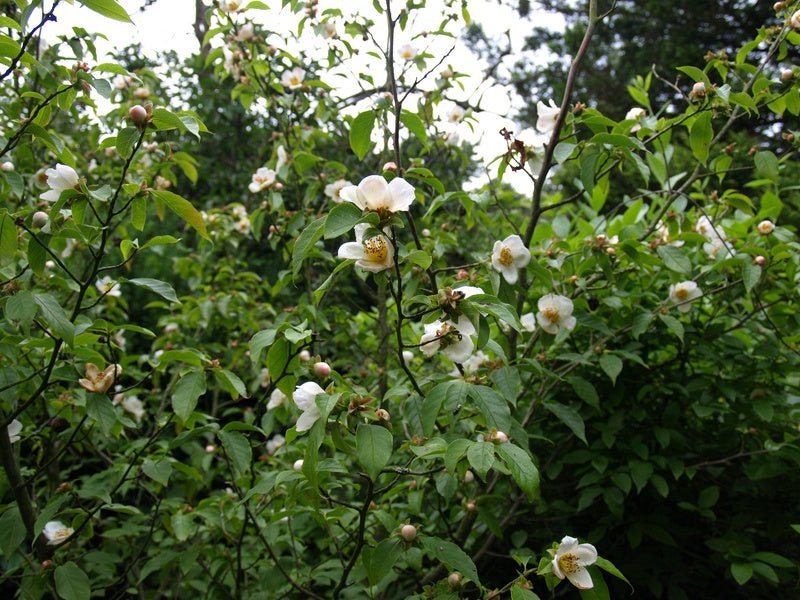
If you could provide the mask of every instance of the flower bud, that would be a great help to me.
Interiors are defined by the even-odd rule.
[[[147,99],[150,95],[150,90],[146,87],[141,87],[134,90],[133,96],[138,99]]]
[[[312,368],[314,373],[316,376],[325,378],[330,376],[331,372],[331,367],[325,362],[321,361],[314,363]]]
[[[311,358],[311,353],[307,350],[302,350],[298,355],[299,358],[301,362],[309,362]]]
[[[474,500],[468,500],[465,505],[465,508],[467,512],[474,512],[477,510],[477,506]]]
[[[414,356],[413,352],[412,352],[408,350],[404,350],[402,354],[403,356],[404,361],[407,363],[412,360],[413,360]]]
[[[691,91],[690,96],[696,98],[704,98],[706,94],[706,87],[704,82],[696,82],[693,86]]]
[[[422,236],[428,238],[426,237],[430,237],[431,233],[432,232],[428,229],[426,228],[421,231]]]
[[[38,228],[42,228],[48,223],[49,217],[47,213],[42,211],[38,211],[33,214],[32,219],[32,223],[33,227]]]
[[[781,71],[781,80],[785,82],[791,81],[792,80],[794,76],[794,72],[791,68],[786,68]]]
[[[137,127],[141,127],[147,124],[148,116],[146,109],[140,105],[135,105],[130,108],[128,115],[131,120]]]
[[[507,434],[501,431],[497,431],[494,435],[493,439],[498,442],[501,443],[508,443],[509,439]]]
[[[391,172],[397,171],[398,168],[396,163],[392,161],[386,162],[383,166],[382,170],[385,171],[393,171]]]
[[[216,451],[216,446],[213,444],[207,444],[205,447],[205,452],[208,453],[212,453]]]
[[[377,418],[383,421],[390,421],[390,416],[389,412],[384,409],[376,409],[375,414]]]
[[[48,559],[41,562],[41,567],[43,570],[47,570],[53,568],[53,561]]]
[[[297,471],[301,471],[303,467],[304,463],[304,459],[297,459],[293,464],[293,470]]]
[[[764,220],[757,225],[757,229],[760,234],[765,236],[770,234],[775,230],[775,225],[769,220]]]
[[[60,432],[66,430],[69,426],[69,421],[68,421],[62,417],[54,417],[48,420],[48,425],[52,430],[56,432]]]
[[[464,474],[464,479],[463,479],[465,483],[471,483],[473,482],[475,478],[473,473],[471,470],[467,470]]]
[[[773,4],[773,8],[775,12],[779,12],[785,9],[786,7],[786,2],[782,1],[778,1]]]
[[[449,574],[447,581],[450,588],[455,588],[460,586],[462,581],[462,575],[458,572],[454,572]]]
[[[400,531],[401,537],[407,542],[411,542],[417,537],[417,530],[413,525],[407,524],[403,525]]]
[[[14,171],[15,167],[13,163],[10,161],[6,161],[1,164],[0,165],[0,170],[7,172]]]
[[[762,267],[766,264],[766,259],[765,257],[761,255],[756,255],[752,261],[754,265],[756,265]]]
[[[461,281],[462,281],[469,278],[469,273],[465,270],[461,269],[463,270],[458,271],[456,275],[456,280]]]
[[[610,256],[615,256],[616,254],[616,249],[612,247],[608,247],[605,249],[606,253]]]

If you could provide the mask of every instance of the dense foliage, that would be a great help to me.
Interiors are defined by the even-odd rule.
[[[374,2],[360,12],[283,0],[283,14],[259,1],[222,0],[201,15],[202,52],[184,61],[168,54],[152,62],[130,47],[108,63],[96,56],[93,33],[81,29],[49,46],[39,39],[60,2],[14,0],[0,17],[0,285],[0,459],[0,587],[9,597],[81,599],[92,597],[504,598],[645,596],[664,598],[788,596],[798,586],[798,356],[798,244],[790,210],[797,210],[795,122],[800,111],[800,71],[785,62],[800,42],[800,2],[777,3],[752,40],[724,39],[731,50],[698,66],[663,64],[659,72],[682,76],[668,101],[654,92],[647,70],[624,84],[630,99],[609,114],[574,97],[595,35],[626,37],[595,0],[574,14],[581,38],[557,98],[537,97],[535,140],[502,131],[509,151],[486,166],[459,137],[482,116],[465,109],[459,92],[471,85],[467,67],[448,59],[452,40],[470,20],[468,2]],[[129,18],[116,0],[82,0],[84,8],[123,22]],[[523,195],[502,182],[511,170],[528,174],[533,191]],[[767,115],[777,124],[768,131],[750,131],[742,148],[742,122]],[[477,189],[471,175],[488,173],[490,183]]]

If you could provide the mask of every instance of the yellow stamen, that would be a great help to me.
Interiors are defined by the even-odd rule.
[[[367,255],[368,260],[375,262],[384,262],[388,255],[388,248],[384,238],[380,236],[377,236],[364,241],[362,245]]]
[[[505,246],[503,246],[500,252],[499,259],[500,264],[507,267],[513,265],[513,257],[511,252],[509,248]]]
[[[578,562],[578,558],[575,554],[571,553],[566,553],[558,558],[558,563],[559,567],[564,574],[573,574],[577,572],[581,568]]]
[[[548,320],[552,323],[556,323],[560,321],[560,316],[559,311],[555,308],[550,308],[544,309],[543,314],[547,320]]]
[[[687,299],[689,295],[689,291],[684,288],[679,288],[675,291],[675,295],[677,299],[683,301]]]

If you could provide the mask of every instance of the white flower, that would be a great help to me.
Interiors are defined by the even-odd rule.
[[[323,23],[323,27],[322,32],[325,38],[334,38],[337,34],[336,24],[331,21],[327,21]]]
[[[420,350],[425,356],[430,357],[440,349],[444,355],[457,363],[462,363],[470,357],[474,349],[474,344],[468,333],[461,331],[460,326],[464,327],[467,331],[471,329],[474,334],[474,327],[468,319],[462,315],[457,325],[451,321],[438,321],[425,325],[425,331],[420,340]]]
[[[243,42],[247,42],[253,39],[254,35],[254,29],[252,23],[246,23],[240,27],[237,34],[232,38],[238,41]]]
[[[341,190],[347,187],[351,187],[353,186],[352,182],[343,179],[339,179],[325,186],[324,192],[326,196],[336,203],[341,203],[343,199],[340,194]]]
[[[23,428],[22,423],[15,419],[7,426],[7,432],[9,439],[12,444],[19,441],[21,439],[19,434],[20,434]]]
[[[698,220],[695,226],[695,231],[708,239],[712,239],[721,237],[724,238],[724,234],[715,228],[711,220],[703,214]]]
[[[413,352],[409,350],[405,350],[402,352],[403,358],[403,360],[407,363],[413,360],[414,356]]]
[[[239,233],[243,235],[249,234],[251,229],[251,224],[249,218],[245,217],[238,220],[234,225],[234,229]]]
[[[638,121],[645,116],[646,116],[647,112],[644,108],[640,107],[633,107],[626,113],[625,120],[634,120]],[[631,127],[630,132],[633,133],[641,129],[641,125],[638,123]]]
[[[797,10],[797,11],[793,13],[790,20],[791,26],[795,29],[800,29],[800,10]]]
[[[657,229],[656,233],[658,242],[662,244],[667,244],[671,245],[675,247],[679,247],[683,246],[685,242],[680,240],[672,241],[672,240],[669,228],[666,224],[660,222]]]
[[[78,383],[85,389],[91,392],[100,393],[105,393],[116,381],[122,373],[122,367],[117,364],[111,364],[102,371],[94,364],[89,362],[85,364],[85,378],[79,379]]]
[[[400,47],[398,52],[400,57],[401,58],[406,61],[410,61],[414,59],[417,55],[417,51],[411,44],[405,44]]]
[[[219,5],[221,10],[226,14],[233,13],[237,12],[241,6],[242,2],[241,0],[219,0]]]
[[[281,82],[283,86],[293,90],[301,88],[306,74],[305,70],[299,67],[296,67],[290,71],[286,71],[282,74]]]
[[[572,316],[573,308],[573,304],[571,300],[565,296],[557,295],[551,293],[540,298],[537,304],[538,310],[536,317],[537,321],[544,331],[554,335],[558,333],[561,328],[572,330],[576,324],[576,318]]]
[[[296,471],[301,471],[303,467],[304,463],[304,459],[297,459],[293,464],[293,470]]]
[[[308,431],[321,416],[315,400],[317,395],[326,393],[316,382],[307,382],[295,388],[293,396],[293,400],[302,413],[298,419],[296,425],[296,431],[301,432]]]
[[[223,64],[225,70],[235,77],[239,77],[241,73],[241,65],[243,58],[242,52],[238,50],[231,50],[226,47],[223,50],[224,63]]]
[[[765,236],[770,234],[774,231],[775,227],[774,223],[769,220],[764,220],[757,225],[757,229],[760,234]]]
[[[269,369],[265,367],[260,370],[259,376],[259,383],[260,387],[267,387],[271,380]]]
[[[120,404],[124,411],[133,415],[138,423],[145,414],[144,406],[141,400],[135,395],[130,395],[123,398]]]
[[[454,123],[458,123],[462,121],[465,115],[465,111],[461,106],[455,105],[449,112],[447,116],[449,122]]]
[[[493,268],[501,273],[505,279],[510,284],[515,284],[518,279],[518,269],[523,268],[530,262],[531,257],[531,253],[524,245],[519,235],[514,234],[507,237],[502,241],[496,241],[494,245],[491,260]]]
[[[533,312],[528,313],[524,314],[520,317],[520,321],[524,330],[528,332],[534,332],[536,328],[536,322]]]
[[[577,539],[566,535],[560,543],[552,562],[553,573],[560,579],[567,578],[569,582],[579,589],[589,589],[593,587],[592,575],[584,568],[596,562],[598,555],[597,551],[593,545],[587,543],[579,544]]]
[[[45,173],[47,177],[47,184],[51,189],[39,195],[41,199],[49,202],[53,202],[58,200],[62,192],[69,189],[73,189],[79,184],[79,177],[75,170],[71,167],[58,163],[54,169],[48,169]]]
[[[670,285],[669,292],[669,300],[676,305],[679,312],[684,313],[688,312],[691,308],[691,303],[698,298],[702,296],[702,291],[693,280],[681,282],[677,284]]]
[[[267,405],[267,410],[271,410],[276,408],[282,405],[287,399],[287,397],[280,389],[276,388],[271,393],[269,401]]]
[[[376,175],[366,176],[357,186],[352,185],[342,188],[339,193],[340,197],[344,200],[353,203],[363,210],[378,212],[381,216],[402,211],[408,211],[411,204],[415,198],[414,188],[405,180],[399,177],[394,179],[388,184],[382,176]]]
[[[278,173],[289,161],[289,156],[284,146],[283,145],[279,145],[276,152],[276,164],[275,169]]]
[[[706,243],[704,243],[703,248],[710,258],[715,259],[720,251],[724,249],[723,255],[727,255],[729,257],[733,257],[736,253],[731,244],[724,239],[724,237],[713,237]]]
[[[543,133],[548,133],[553,131],[560,114],[560,109],[550,98],[548,106],[541,101],[537,102],[537,113],[538,117],[536,125],[536,129]]]
[[[61,521],[50,521],[45,524],[43,531],[44,536],[48,539],[47,544],[54,546],[59,545],[66,541],[75,531],[71,528],[65,526]]]
[[[96,281],[96,286],[99,291],[106,296],[119,297],[121,296],[121,291],[116,281],[109,276],[104,276]]]
[[[180,327],[177,323],[173,322],[170,322],[165,325],[163,329],[164,334],[169,334],[174,333],[180,331]]]
[[[248,187],[249,191],[253,193],[256,193],[268,188],[274,184],[276,180],[276,171],[264,167],[260,167],[252,176],[252,180]]]
[[[462,365],[465,373],[470,374],[475,373],[480,367],[484,363],[490,360],[488,356],[482,351],[478,350],[476,353],[465,360]]]
[[[386,236],[379,235],[363,240],[364,235],[370,224],[362,223],[355,226],[356,242],[348,242],[341,245],[338,251],[338,257],[344,259],[355,259],[357,266],[367,271],[376,273],[394,266],[394,248]]]
[[[266,442],[266,449],[268,454],[271,455],[275,454],[276,451],[286,443],[285,437],[280,434],[276,434]]]
[[[0,170],[7,172],[11,172],[15,170],[15,165],[10,161],[4,161],[0,166]]]

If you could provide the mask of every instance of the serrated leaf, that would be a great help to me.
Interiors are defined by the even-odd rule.
[[[247,390],[243,381],[234,373],[226,369],[214,369],[213,372],[216,380],[231,396],[233,400],[237,400],[240,397],[247,397]]]
[[[351,123],[349,138],[350,147],[359,159],[362,160],[369,150],[371,143],[370,137],[375,124],[375,114],[373,110],[367,110],[356,116]]]
[[[0,266],[3,266],[14,261],[17,247],[18,235],[16,224],[10,215],[5,210],[0,215]],[[35,244],[32,240],[28,243]]]
[[[211,241],[211,239],[207,232],[205,224],[201,215],[188,200],[178,195],[168,191],[162,190],[150,190],[151,194],[160,201],[164,203],[168,208],[192,227],[206,240]]]
[[[198,399],[206,392],[206,375],[204,371],[199,371],[195,370],[187,373],[180,378],[174,386],[172,394],[172,407],[174,412],[182,422],[186,422],[196,407]]]
[[[592,383],[578,376],[572,376],[567,379],[577,396],[593,407],[599,407],[599,397],[597,392]]]
[[[367,565],[367,572],[369,580],[372,585],[376,585],[389,574],[402,553],[403,549],[400,539],[396,537],[392,537],[383,540],[376,546]]]
[[[3,534],[0,538],[0,549],[6,561],[9,561],[14,553],[21,544],[25,540],[26,532],[24,524],[17,506],[13,505],[0,516],[0,530]]]
[[[373,481],[375,480],[391,458],[393,443],[392,435],[386,428],[376,425],[361,424],[356,433],[356,455],[359,462]]]
[[[669,331],[677,337],[683,342],[684,336],[684,329],[682,324],[675,318],[669,315],[659,315],[660,320],[662,321]]]
[[[749,581],[753,574],[753,566],[749,563],[732,563],[730,569],[731,573],[734,579],[739,585],[743,585]]]
[[[708,158],[710,145],[713,138],[712,117],[711,112],[702,112],[697,117],[692,124],[690,130],[690,145],[693,153],[699,162],[705,164]]]
[[[471,580],[479,586],[481,586],[477,570],[472,560],[460,547],[453,543],[433,536],[425,536],[421,538],[421,542],[427,554],[438,560],[453,571],[458,571],[466,578]]]
[[[510,417],[510,409],[508,404],[504,398],[498,392],[487,386],[477,385],[469,386],[469,397],[476,403],[486,422],[487,427],[496,429],[501,431],[508,432],[511,424]]]
[[[159,130],[168,130],[177,129],[181,131],[185,130],[185,125],[179,116],[163,108],[157,108],[152,111],[151,120],[152,124]]]
[[[127,280],[127,282],[149,290],[157,294],[170,302],[177,304],[181,304],[176,295],[175,291],[171,285],[163,281],[147,278],[137,278]]]

